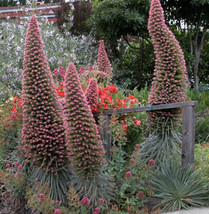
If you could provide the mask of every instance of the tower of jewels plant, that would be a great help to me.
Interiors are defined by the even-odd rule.
[[[93,108],[97,107],[98,101],[98,89],[97,80],[95,78],[91,78],[93,79],[90,79],[90,81],[85,93],[87,101],[90,107]]]
[[[156,57],[154,75],[150,94],[147,102],[151,105],[181,102],[186,101],[187,74],[184,56],[181,47],[173,34],[166,24],[162,7],[159,0],[152,0],[149,15],[148,28],[154,47]],[[148,114],[148,123],[152,132],[149,138],[147,139],[142,148],[142,154],[157,161],[162,159],[166,154],[169,155],[175,150],[180,150],[178,145],[181,141],[180,135],[175,131],[178,124],[179,117],[181,116],[181,109],[172,109],[174,110],[150,111]]]
[[[97,62],[98,66],[98,70],[103,72],[107,73],[110,78],[112,75],[112,68],[107,54],[105,48],[104,44],[104,40],[100,40],[100,43],[98,53],[98,57]]]
[[[47,181],[51,189],[51,199],[63,201],[63,198],[68,188],[64,173],[67,171],[67,167],[69,163],[69,151],[66,144],[65,133],[65,129],[63,119],[63,114],[61,110],[53,84],[52,76],[50,70],[44,51],[39,28],[36,17],[33,15],[29,23],[27,31],[23,66],[24,70],[23,75],[22,96],[23,100],[23,118],[22,141],[20,144],[20,149],[26,161],[31,166],[33,173],[30,174],[31,178],[39,179],[42,184]]]
[[[73,63],[69,63],[66,73],[64,82],[65,88],[65,104],[64,108],[65,116],[68,126],[67,135],[67,141],[70,148],[70,152],[72,159],[73,171],[75,171],[74,176],[74,180],[72,177],[72,182],[80,197],[86,196],[90,198],[92,203],[90,204],[94,204],[98,198],[109,198],[113,189],[112,190],[111,179],[107,174],[105,174],[102,170],[105,161],[104,157],[105,153],[103,145],[99,135],[98,130],[89,105],[87,101],[84,93],[82,89],[78,74],[75,67]],[[107,185],[108,181],[110,183]]]

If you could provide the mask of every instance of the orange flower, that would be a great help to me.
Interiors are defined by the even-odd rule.
[[[11,113],[16,113],[17,111],[16,106],[14,105],[11,111],[13,112]]]

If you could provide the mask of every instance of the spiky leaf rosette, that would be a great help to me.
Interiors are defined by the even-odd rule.
[[[104,44],[104,40],[100,40],[100,43],[98,53],[98,57],[97,62],[98,66],[98,70],[103,72],[107,73],[109,77],[112,77],[112,68],[107,54],[105,48]]]
[[[148,102],[151,105],[181,102],[185,101],[186,97],[187,75],[184,56],[181,48],[178,42],[173,34],[165,23],[164,14],[162,7],[159,0],[152,0],[149,15],[148,28],[154,47],[156,56],[155,65],[154,76],[151,91],[149,95]],[[156,124],[160,117],[163,121],[167,117],[173,118],[173,120],[177,120],[180,115],[181,111],[177,109],[177,110],[150,112],[148,115],[148,121],[151,127],[156,127]]]
[[[97,80],[94,78],[90,79],[90,81],[88,87],[87,87],[85,95],[88,103],[90,107],[90,108],[95,107],[97,106],[98,102],[98,89]]]
[[[181,152],[180,148],[181,148],[182,137],[180,133],[172,126],[172,118],[167,118],[167,120],[162,121],[162,122],[149,136],[141,145],[137,152],[139,157],[141,157],[142,162],[148,163],[150,159],[156,160],[155,161],[156,165],[157,165],[162,162],[162,161],[172,157],[180,157]]]
[[[41,167],[45,171],[52,173],[58,170],[64,169],[69,161],[68,154],[68,149],[65,140],[63,117],[55,90],[52,86],[52,78],[49,66],[43,49],[43,45],[37,21],[35,16],[32,16],[27,31],[25,46],[25,50],[23,66],[24,69],[23,76],[22,95],[23,99],[23,117],[22,142],[19,144],[25,158],[31,162],[35,163],[37,167]]]
[[[112,177],[111,177],[109,173],[107,173],[107,170],[105,166],[102,166],[99,173],[96,176],[88,178],[89,179],[84,179],[80,176],[75,173],[73,174],[71,178],[71,182],[73,185],[80,198],[87,197],[90,199],[90,205],[88,209],[92,214],[92,208],[98,205],[98,199],[102,198],[103,200],[104,198],[104,205],[108,206],[111,203],[109,202],[114,200],[115,196],[116,187]]]
[[[65,86],[65,117],[69,127],[67,131],[67,140],[70,147],[73,164],[75,171],[81,176],[85,178],[89,177],[94,176],[99,172],[101,167],[104,162],[104,150],[102,142],[98,133],[97,127],[90,108],[88,104],[85,96],[82,89],[76,69],[73,63],[69,63],[66,73],[64,82]]]

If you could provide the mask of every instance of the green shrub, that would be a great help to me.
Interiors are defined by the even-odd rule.
[[[206,178],[209,182],[209,144],[202,145],[198,144],[195,145],[195,151],[194,149],[195,155],[195,168],[198,169],[199,169],[201,176]]]
[[[194,101],[198,101],[198,104],[196,108],[196,112],[204,112],[208,110],[209,108],[209,90],[204,91],[200,92],[196,90],[193,89],[189,89],[187,92],[188,97],[189,99]]]
[[[199,143],[204,142],[205,142],[209,141],[209,117],[205,117],[207,118],[203,118],[202,120],[197,121],[196,126],[195,133],[196,131],[195,136],[195,142]]]

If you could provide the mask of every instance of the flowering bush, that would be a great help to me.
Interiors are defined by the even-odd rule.
[[[49,60],[49,65],[52,71],[62,65],[66,68],[68,64],[69,60],[74,61],[76,66],[87,66],[93,64],[96,58],[97,53],[97,49],[95,46],[95,40],[89,36],[74,36],[67,32],[62,33],[51,23],[44,19],[42,19],[39,24],[41,31],[42,36],[44,43],[44,47],[46,55]],[[24,49],[24,40],[26,32],[27,22],[22,22],[19,26],[17,23],[7,19],[7,22],[3,21],[0,22],[0,47],[1,45],[0,54],[0,73],[2,80],[0,86],[0,100],[4,100],[8,98],[11,91],[15,96],[20,94],[23,68],[22,65],[23,61]]]

